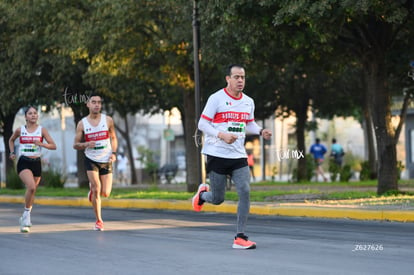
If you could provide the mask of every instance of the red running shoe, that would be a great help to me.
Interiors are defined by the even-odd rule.
[[[204,192],[208,192],[209,190],[209,185],[204,183],[203,183],[199,185],[197,193],[193,196],[192,200],[192,204],[194,211],[198,212],[201,211],[202,208],[205,201],[200,198],[200,194]]]
[[[97,221],[94,227],[94,230],[97,231],[104,231],[104,226],[103,221]]]
[[[239,235],[235,237],[232,248],[233,247],[235,249],[255,249],[256,247],[256,243],[251,241],[249,241],[247,236],[243,234],[237,234]]]

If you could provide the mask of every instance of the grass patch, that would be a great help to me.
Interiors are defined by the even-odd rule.
[[[87,196],[87,189],[75,188],[54,188],[41,186],[37,188],[36,192],[36,196],[46,196],[67,197],[80,197]],[[2,188],[4,189],[0,189],[0,195],[24,195],[26,191],[25,189],[15,190],[10,189],[6,188]]]
[[[116,192],[116,191],[111,194],[111,198],[118,199],[163,199],[182,200],[186,200],[192,197],[194,195],[191,193],[186,192],[170,191],[157,191],[139,190],[141,191],[129,192],[130,193]]]
[[[370,198],[375,197],[377,196],[376,192],[370,191],[348,191],[344,192],[334,192],[325,194],[324,198],[328,200],[347,200],[351,199]]]
[[[296,186],[301,187],[299,186],[328,187],[376,187],[378,183],[374,179],[369,181],[347,182],[293,182],[295,183],[289,182],[279,182],[265,181],[254,183],[252,183],[252,186],[276,186],[274,187],[281,186],[292,186],[292,187]],[[414,187],[414,182],[403,182],[404,186],[410,186]]]
[[[359,191],[354,187],[369,186],[376,186],[376,181],[367,181],[356,183],[309,183],[305,184],[297,183],[285,183],[265,182],[258,184],[253,184],[256,186],[274,186],[275,188],[265,188],[269,190],[254,190],[253,186],[251,193],[251,202],[266,202],[273,201],[277,202],[279,200],[278,196],[291,195],[317,195],[318,200],[328,203],[331,201],[338,204],[341,201],[364,200],[369,201],[373,199],[380,201],[378,198],[382,198],[389,203],[399,203],[403,195],[408,196],[403,199],[411,203],[414,199],[414,192],[394,193],[378,196],[375,191],[369,191],[363,190]],[[194,194],[183,191],[170,191],[162,190],[157,186],[153,186],[146,189],[130,188],[113,188],[110,198],[113,199],[159,199],[182,200],[190,200]],[[54,188],[41,186],[37,189],[36,196],[55,197],[86,197],[88,192],[87,188]],[[17,189],[1,188],[0,195],[15,195],[24,196],[25,189]],[[238,197],[237,193],[234,189],[226,192],[225,200],[230,201],[238,201]],[[328,186],[333,186],[349,187],[349,191],[329,191]],[[279,186],[288,186],[292,187],[287,190],[282,190],[277,188]],[[413,182],[405,182],[401,185],[408,186],[414,186]]]
[[[0,195],[22,195],[26,192],[25,191],[24,189],[15,189],[4,188],[0,189]]]
[[[342,200],[334,199],[336,200],[320,200],[311,202],[315,204],[332,205],[350,205],[369,206],[373,205],[378,206],[395,205],[413,207],[414,205],[414,195],[390,195],[388,196],[374,196],[369,198],[365,197],[359,199],[355,198]]]
[[[270,198],[277,196],[289,195],[298,194],[316,194],[321,193],[317,190],[311,189],[297,189],[299,190],[295,190],[283,191],[279,190],[257,191],[251,191],[250,193],[250,197],[251,201],[256,202],[260,202],[269,201],[269,197]],[[234,201],[238,201],[238,197],[237,192],[231,191],[227,191],[226,194],[225,199],[228,200]]]
[[[179,191],[171,191],[159,190],[156,188],[150,188],[146,190],[139,190],[127,188],[113,188],[110,198],[115,199],[162,199],[185,200],[191,199],[194,193]],[[87,193],[87,189],[75,188],[67,188],[63,189],[59,188],[55,188],[39,187],[36,192],[36,196],[66,197],[86,197]],[[306,189],[301,189],[297,190],[282,191],[278,190],[258,191],[251,191],[251,201],[263,202],[266,198],[274,196],[292,194],[314,194],[319,192],[318,190]],[[19,195],[24,196],[25,190],[0,189],[0,195]],[[227,191],[225,198],[227,200],[234,201],[238,201],[238,196],[236,191]]]

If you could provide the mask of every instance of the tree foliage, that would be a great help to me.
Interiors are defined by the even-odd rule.
[[[391,103],[391,97],[396,91],[400,92],[404,86],[394,80],[396,76],[407,75],[400,72],[402,63],[408,64],[409,60],[404,60],[405,55],[398,55],[401,51],[412,54],[412,37],[409,32],[414,27],[413,14],[414,8],[413,1],[385,1],[320,1],[316,2],[304,1],[278,1],[284,7],[275,14],[275,24],[304,24],[306,28],[321,37],[321,41],[336,47],[340,47],[344,56],[361,64],[364,87],[364,106],[368,116],[372,120],[375,132],[378,156],[378,194],[393,190],[398,190],[398,172],[396,158],[396,145],[404,118],[404,113],[401,117],[400,124],[396,129],[392,124]],[[270,3],[274,1],[263,1],[263,3]],[[389,86],[392,82],[396,86]]]
[[[7,156],[9,152],[8,140],[12,133],[14,120],[16,113],[23,107],[29,105],[51,105],[57,98],[52,89],[52,67],[49,61],[51,53],[45,50],[49,41],[47,36],[45,36],[45,30],[42,25],[45,21],[40,7],[31,2],[27,3],[20,1],[1,1],[0,6],[0,86],[3,99],[0,105],[0,123],[1,133],[4,139]],[[11,170],[13,164],[8,158],[5,166],[7,171]]]
[[[232,63],[240,63],[246,66],[247,78],[246,92],[256,100],[256,119],[264,119],[274,114],[282,116],[297,115],[297,147],[305,152],[305,138],[310,104],[319,117],[330,118],[335,115],[355,115],[373,122],[378,155],[379,186],[378,193],[397,188],[395,145],[404,119],[397,128],[391,125],[390,98],[395,95],[401,95],[404,88],[412,85],[406,75],[409,60],[413,58],[413,1],[371,0],[356,1],[332,0],[313,1],[299,0],[242,0],[238,1],[199,1],[199,18],[201,26],[201,103],[202,107],[209,94],[225,86],[225,67]],[[194,159],[197,152],[193,143],[193,135],[198,119],[195,115],[192,27],[193,2],[185,0],[142,1],[126,0],[112,1],[72,0],[40,0],[36,1],[0,1],[0,88],[5,99],[0,104],[0,126],[7,141],[15,115],[22,106],[29,104],[55,105],[60,102],[67,103],[68,91],[73,98],[96,90],[104,94],[108,110],[119,113],[124,118],[139,111],[154,113],[176,107],[181,111],[186,138],[188,176],[187,181],[196,186]],[[75,114],[75,123],[88,113],[82,102],[74,100],[69,103]],[[306,171],[306,163],[304,159],[297,171]]]

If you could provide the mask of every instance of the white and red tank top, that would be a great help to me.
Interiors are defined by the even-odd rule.
[[[91,125],[88,121],[87,117],[83,118],[82,121],[84,128],[84,134],[86,142],[95,141],[95,148],[86,148],[85,153],[86,157],[96,162],[103,163],[109,162],[110,157],[112,153],[112,149],[109,134],[109,129],[107,124],[106,115],[101,113],[101,117],[100,121],[96,127]]]
[[[222,140],[215,136],[205,134],[205,140],[202,151],[203,154],[226,158],[245,158],[246,156],[244,145],[246,133],[246,125],[250,122],[254,122],[254,110],[255,108],[253,99],[243,93],[238,99],[230,95],[225,88],[218,91],[210,96],[202,113],[201,118],[205,119],[211,123],[214,128],[221,132],[233,133],[239,137],[233,144],[227,144]]]
[[[31,157],[40,157],[41,155],[41,147],[36,145],[35,146],[35,141],[38,141],[43,142],[42,130],[42,126],[38,126],[35,131],[31,133],[27,131],[26,126],[21,126],[21,131],[19,139],[20,144],[19,149],[20,156],[21,155]]]

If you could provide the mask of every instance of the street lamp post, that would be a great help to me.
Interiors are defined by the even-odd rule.
[[[198,120],[200,116],[201,112],[200,107],[200,69],[199,58],[200,36],[200,23],[198,19],[198,0],[193,0],[193,41],[194,63],[194,71],[195,93],[195,126],[196,132],[198,132],[197,128]],[[197,178],[199,183],[202,182],[201,156],[201,152],[198,146],[198,149],[196,161],[197,171]]]

